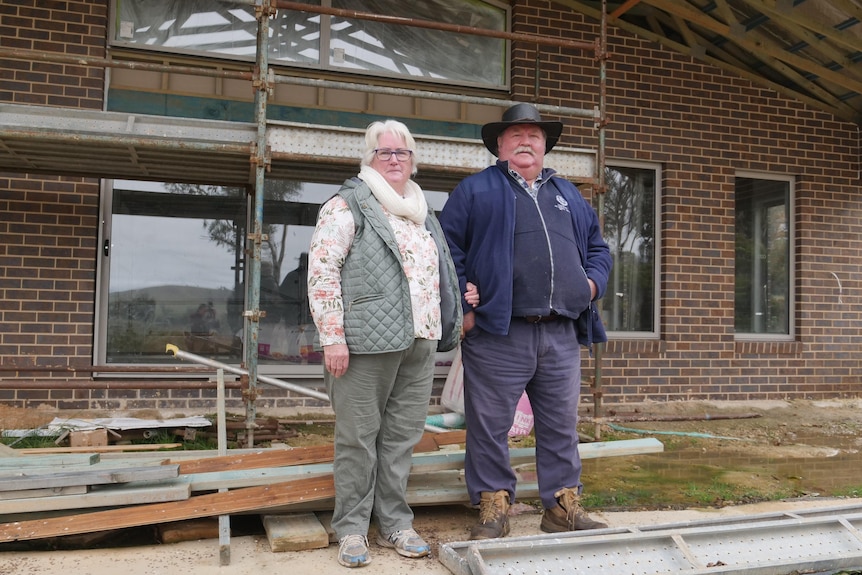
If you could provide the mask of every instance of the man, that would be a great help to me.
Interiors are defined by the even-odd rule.
[[[516,477],[510,465],[507,438],[519,398],[526,389],[534,415],[537,470],[541,502],[544,508],[541,529],[547,533],[607,527],[589,518],[579,505],[581,466],[576,425],[580,385],[580,347],[607,340],[595,302],[604,294],[612,262],[609,249],[602,237],[597,214],[574,186],[544,166],[544,157],[554,147],[562,131],[562,123],[542,120],[536,107],[522,102],[507,109],[501,120],[482,127],[483,144],[498,158],[497,164],[464,179],[452,193],[440,216],[464,294],[468,282],[477,285],[480,302],[475,308],[464,299],[464,338],[461,345],[465,384],[466,451],[465,472],[471,503],[480,507],[480,519],[471,532],[471,540],[503,537],[509,532],[508,509],[515,496]]]

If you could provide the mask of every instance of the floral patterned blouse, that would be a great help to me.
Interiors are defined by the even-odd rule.
[[[354,219],[349,207],[343,198],[335,196],[322,206],[310,245],[308,277],[310,308],[319,332],[321,346],[346,343],[343,322],[343,303],[341,289],[341,268],[351,247],[354,236]],[[424,225],[418,224],[406,218],[393,215],[383,208],[397,241],[410,293],[415,338],[439,340],[442,334],[439,287],[439,262],[436,244]]]

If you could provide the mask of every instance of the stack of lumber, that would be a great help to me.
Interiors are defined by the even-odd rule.
[[[7,457],[0,458],[0,515],[16,514],[171,501],[188,499],[191,493],[189,485],[171,481],[179,477],[179,465],[163,462],[140,464],[131,460],[102,462],[98,454],[72,454]]]
[[[303,448],[244,450],[214,457],[204,452],[141,452],[118,454],[19,455],[0,450],[0,551],[3,543],[41,539],[236,514],[262,514],[331,511],[334,499],[332,471],[333,445]],[[444,505],[469,503],[463,481],[464,431],[426,435],[415,450],[407,497],[411,505]],[[649,438],[581,445],[582,458],[662,452],[661,442]],[[519,500],[538,497],[534,474],[525,473],[517,486]],[[533,463],[535,454],[532,448],[511,449],[512,467]]]

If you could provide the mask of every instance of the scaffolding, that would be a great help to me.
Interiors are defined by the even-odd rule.
[[[247,238],[246,305],[243,314],[244,358],[247,381],[243,383],[248,443],[253,444],[256,413],[259,323],[263,313],[260,307],[260,281],[265,179],[290,173],[292,163],[315,162],[313,157],[272,145],[302,131],[302,126],[279,126],[267,120],[267,105],[275,85],[280,83],[504,107],[515,105],[518,101],[301,77],[277,73],[270,67],[266,45],[272,18],[282,9],[482,36],[574,50],[592,50],[598,66],[599,94],[597,105],[589,109],[533,103],[543,114],[591,119],[598,136],[591,177],[584,179],[597,201],[600,218],[603,211],[605,151],[607,59],[607,6],[603,0],[599,35],[593,43],[506,32],[278,0],[232,0],[236,4],[253,6],[257,20],[256,57],[253,71],[217,70],[209,68],[58,54],[0,47],[0,58],[204,76],[237,79],[251,82],[254,90],[254,125],[232,122],[167,118],[81,110],[74,113],[83,125],[95,126],[95,130],[57,130],[57,117],[70,111],[22,106],[0,106],[0,117],[16,116],[17,122],[3,121],[0,132],[0,169],[42,174],[210,181],[214,176],[225,182],[251,187],[253,221]],[[591,385],[597,439],[602,410],[601,371],[602,344],[597,344],[594,356],[595,367]],[[450,168],[462,177],[483,166],[484,156],[470,165]],[[110,366],[93,366],[82,371],[111,371]],[[114,164],[106,168],[106,158],[114,158]],[[153,371],[147,368],[127,371]]]

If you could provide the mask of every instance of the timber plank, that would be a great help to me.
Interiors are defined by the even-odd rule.
[[[138,460],[130,460],[116,459],[109,461],[102,460],[92,465],[74,465],[64,466],[60,469],[52,467],[30,467],[23,470],[16,468],[0,468],[0,478],[13,477],[21,477],[24,472],[27,476],[50,475],[66,472],[93,471],[97,470],[155,466],[169,464],[170,459],[158,459],[142,461]]]
[[[22,513],[37,513],[49,511],[87,509],[103,507],[116,507],[188,500],[191,495],[190,485],[186,484],[169,483],[162,485],[150,485],[144,486],[128,484],[105,486],[93,489],[88,493],[80,495],[63,495],[46,498],[37,498],[0,501],[0,515],[8,515]]]
[[[17,456],[20,455],[14,448],[10,447],[3,443],[0,443],[0,456],[7,457]]]
[[[463,451],[414,455],[414,464],[408,481],[407,492],[407,503],[412,506],[426,506],[456,504],[470,504],[463,473]],[[655,438],[638,439],[584,444],[580,446],[582,459],[616,456],[623,456],[663,452],[663,444]],[[520,500],[538,499],[539,493],[536,472],[516,470],[516,498]],[[302,502],[271,509],[269,513],[289,513],[332,510],[335,499],[327,500]],[[534,461],[535,452],[533,448],[510,449],[511,462],[513,466],[526,465]]]
[[[265,515],[262,520],[272,552],[298,551],[310,549],[326,548],[329,544],[329,535],[325,528],[313,513],[301,513],[303,514]]]
[[[88,492],[88,486],[84,485],[77,485],[75,486],[68,486],[52,488],[26,489],[15,491],[6,491],[0,492],[0,501],[18,499],[38,498],[47,497],[52,497],[66,495],[80,495]]]
[[[183,475],[181,479],[188,480],[194,492],[263,485],[295,479],[299,476],[312,476],[332,473],[332,463],[311,464],[311,465],[258,469],[240,469]],[[584,444],[580,446],[581,459],[587,459],[599,457],[623,456],[662,452],[663,444],[655,438],[636,439]],[[465,450],[454,450],[428,453],[417,453],[413,457],[411,474],[464,469]],[[535,463],[535,448],[516,448],[510,450],[510,465],[519,466]]]
[[[177,465],[158,465],[146,467],[125,467],[79,471],[73,471],[51,474],[42,474],[30,475],[23,471],[19,476],[0,477],[0,492],[30,489],[57,488],[78,485],[100,485],[114,483],[125,483],[133,481],[148,481],[175,478],[179,475]]]
[[[234,454],[221,456],[207,457],[190,461],[186,460],[173,462],[180,464],[180,474],[190,474],[247,469],[282,467],[309,464],[331,462],[334,456],[334,446],[331,444],[323,446],[304,447],[282,450],[270,450],[253,453]],[[443,445],[459,444],[465,441],[465,431],[460,431],[440,433],[425,433],[422,440],[414,449],[415,453],[434,451]]]
[[[96,453],[89,452],[81,454],[62,454],[58,455],[52,454],[38,455],[32,454],[24,456],[4,457],[0,457],[0,469],[9,469],[7,468],[19,469],[23,467],[47,467],[55,469],[59,467],[79,465],[91,465],[100,461],[100,456]]]
[[[164,444],[121,444],[97,446],[58,447],[48,448],[25,448],[17,450],[26,455],[55,454],[67,453],[71,454],[82,453],[101,453],[143,451],[155,451],[173,449],[182,447],[183,443],[168,443]]]
[[[80,514],[55,518],[0,524],[0,542],[20,541],[130,527],[265,509],[294,502],[309,501],[334,497],[334,483],[331,475],[326,477],[312,478],[260,487],[254,487],[225,492],[195,496],[183,501],[146,505]]]
[[[334,455],[334,444],[320,446],[306,447],[283,450],[271,450],[265,452],[218,456],[190,461],[178,461],[180,474],[188,474],[234,470],[267,468],[300,465],[327,462],[332,462]]]

